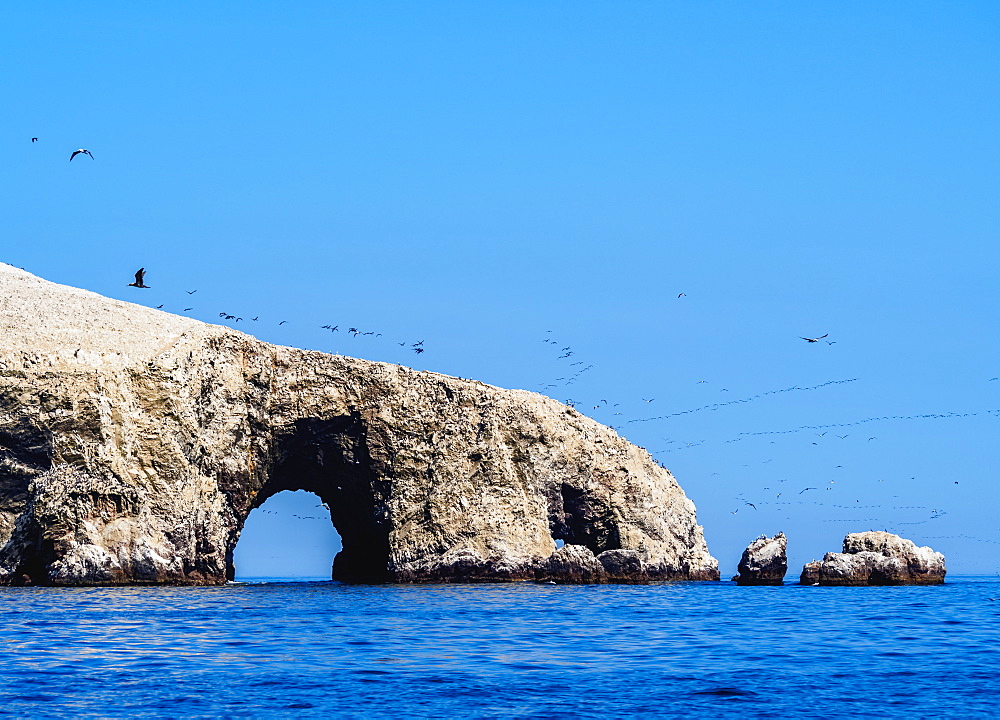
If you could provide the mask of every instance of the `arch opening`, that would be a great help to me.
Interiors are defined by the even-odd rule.
[[[316,494],[305,491],[283,491],[274,494],[249,514],[233,554],[234,575],[237,581],[250,581],[264,579],[305,580],[330,580],[334,557],[342,549],[342,541],[331,521],[330,513]]]
[[[342,543],[333,561],[332,578],[338,581],[356,583],[379,583],[389,581],[389,482],[384,473],[376,472],[370,455],[363,420],[355,414],[325,419],[306,418],[298,420],[284,432],[275,437],[273,460],[265,483],[252,500],[252,508],[259,508],[272,497],[284,491],[306,491],[316,496],[321,507],[313,509],[326,512]],[[230,577],[235,571],[229,567]]]

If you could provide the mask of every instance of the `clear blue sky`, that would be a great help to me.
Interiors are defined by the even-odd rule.
[[[2,32],[3,260],[55,281],[219,322],[220,311],[261,320],[236,326],[264,340],[404,364],[570,399],[664,461],[697,504],[709,544],[728,576],[750,539],[783,530],[790,536],[790,576],[855,530],[888,529],[946,553],[952,572],[1000,572],[997,476],[1000,391],[997,327],[998,55],[1000,8],[996,3],[574,2],[384,2],[51,3],[6,8]],[[961,417],[880,420],[837,428],[798,428],[931,413],[970,413]],[[269,539],[248,533],[240,556],[271,554]],[[362,339],[320,330],[325,323],[384,333]],[[756,396],[754,400],[648,422],[628,422]],[[140,265],[152,289],[141,296],[125,285]],[[853,382],[765,395],[769,391],[856,378]],[[395,343],[425,340],[424,355]],[[554,380],[593,365],[572,384]],[[289,558],[280,567],[318,574]]]

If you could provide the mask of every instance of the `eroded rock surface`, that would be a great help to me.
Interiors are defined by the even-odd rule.
[[[928,547],[918,547],[911,541],[890,533],[878,531],[849,534],[845,537],[842,553],[827,553],[821,561],[813,561],[806,564],[800,577],[800,584],[836,586],[896,585],[927,585],[944,583],[946,571],[944,556]]]
[[[327,504],[344,548],[333,563],[336,579],[397,582],[550,579],[573,582],[718,579],[717,563],[708,551],[691,502],[668,471],[610,429],[547,397],[399,366],[267,344],[245,334],[52,283],[0,263],[0,584],[222,583],[234,576],[232,553],[248,513],[278,491],[303,489],[314,492]],[[556,553],[557,538],[567,545]]]
[[[782,531],[772,538],[762,536],[753,541],[744,551],[738,566],[738,575],[732,579],[740,585],[782,585],[784,577],[787,571],[787,539]]]

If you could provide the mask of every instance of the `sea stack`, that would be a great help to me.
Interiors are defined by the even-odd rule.
[[[718,563],[709,553],[693,506],[669,471],[612,430],[558,401],[536,394],[389,364],[272,345],[233,330],[52,283],[0,263],[0,584],[73,585],[112,584],[221,584],[234,577],[233,552],[249,512],[282,490],[308,490],[325,502],[344,546],[332,568],[335,579],[356,582],[508,581],[543,578],[567,582],[643,582],[651,580],[718,580]]]
[[[784,577],[787,571],[787,539],[782,531],[772,538],[762,536],[753,541],[744,551],[738,566],[738,574],[732,579],[740,585],[782,585]]]
[[[918,547],[911,541],[887,532],[870,531],[861,533],[848,534],[845,538],[842,553],[827,553],[821,561],[813,561],[806,564],[800,577],[800,584],[807,585],[839,586],[902,585],[926,585],[943,584],[946,572],[944,556],[928,547]]]

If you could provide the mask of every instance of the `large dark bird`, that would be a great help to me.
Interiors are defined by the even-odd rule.
[[[821,336],[814,338],[800,337],[810,343],[814,343],[817,342],[822,339],[828,337],[828,333]]]
[[[70,161],[72,161],[76,155],[81,154],[85,154],[89,156],[94,159],[93,155],[91,154],[89,150],[84,149],[80,148],[82,149],[78,149],[71,154]]]
[[[135,282],[127,284],[130,286],[140,288],[150,288],[143,283],[145,272],[144,268],[140,268],[135,274]]]

